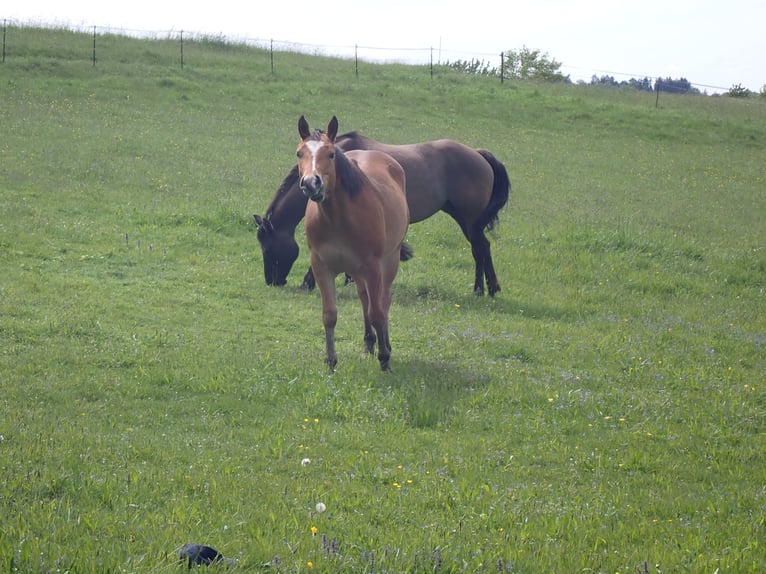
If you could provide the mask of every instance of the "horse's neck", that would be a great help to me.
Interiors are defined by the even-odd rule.
[[[280,192],[279,196],[272,204],[270,208],[270,220],[275,227],[283,228],[290,227],[294,229],[304,216],[307,200],[297,183]]]
[[[337,182],[335,187],[330,192],[330,197],[324,202],[319,205],[319,209],[324,213],[327,218],[337,224],[341,224],[345,226],[356,227],[359,222],[360,210],[364,212],[369,205],[369,197],[358,193],[349,193],[349,189],[344,186],[342,182]]]

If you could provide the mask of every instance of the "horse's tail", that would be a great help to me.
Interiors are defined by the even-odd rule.
[[[411,246],[407,243],[403,242],[400,247],[400,261],[407,261],[414,257],[414,252]]]
[[[504,165],[489,151],[482,149],[475,150],[489,163],[493,170],[494,176],[494,182],[491,196],[487,206],[476,224],[477,228],[482,230],[486,229],[491,230],[498,221],[498,216],[499,212],[506,204],[509,197],[511,185],[507,171]]]

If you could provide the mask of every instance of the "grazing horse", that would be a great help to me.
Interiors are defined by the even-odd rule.
[[[405,169],[407,184],[406,192],[412,224],[421,221],[442,210],[454,219],[471,245],[475,266],[474,292],[478,295],[483,294],[485,277],[489,294],[493,297],[500,289],[491,254],[490,244],[484,233],[497,222],[500,209],[508,202],[510,183],[505,166],[488,151],[471,148],[452,140],[439,140],[407,145],[387,145],[353,131],[336,137],[335,146],[344,150],[379,150],[391,156]],[[263,254],[266,284],[283,286],[300,249],[294,238],[296,226],[304,216],[306,200],[300,189],[297,165],[284,179],[267,209],[265,216],[254,215],[258,230],[257,234]],[[311,290],[315,284],[310,268],[305,277],[303,285]]]
[[[392,297],[391,288],[399,267],[400,253],[410,217],[405,191],[405,174],[403,168],[390,156],[379,151],[361,150],[345,152],[335,145],[339,121],[333,116],[325,133],[318,131],[311,132],[305,117],[301,116],[298,125],[301,142],[297,151],[297,165],[301,192],[309,199],[305,211],[305,233],[310,252],[310,262],[320,291],[326,343],[325,361],[332,370],[337,362],[334,337],[337,314],[335,277],[341,273],[347,273],[353,278],[362,307],[364,322],[364,339],[367,352],[373,353],[377,336],[379,362],[382,370],[388,370],[391,351],[388,328],[388,315]]]

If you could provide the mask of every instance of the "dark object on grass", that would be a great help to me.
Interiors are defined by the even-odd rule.
[[[195,565],[209,565],[223,563],[228,567],[234,565],[237,560],[230,558],[225,558],[215,549],[209,546],[197,544],[186,544],[179,549],[179,557],[181,561],[188,561],[188,568],[190,569]]]

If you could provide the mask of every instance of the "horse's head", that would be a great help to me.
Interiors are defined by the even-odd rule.
[[[301,142],[297,149],[298,168],[300,179],[300,186],[304,195],[315,202],[322,203],[327,197],[328,191],[334,189],[335,183],[335,168],[336,150],[334,144],[338,129],[338,120],[334,115],[328,125],[327,132],[316,131],[312,132],[304,116],[301,116],[298,125]]]
[[[264,272],[267,285],[284,286],[292,266],[298,256],[299,248],[292,232],[275,228],[268,215],[264,218],[258,215],[254,216],[257,229],[257,237],[263,253]]]

